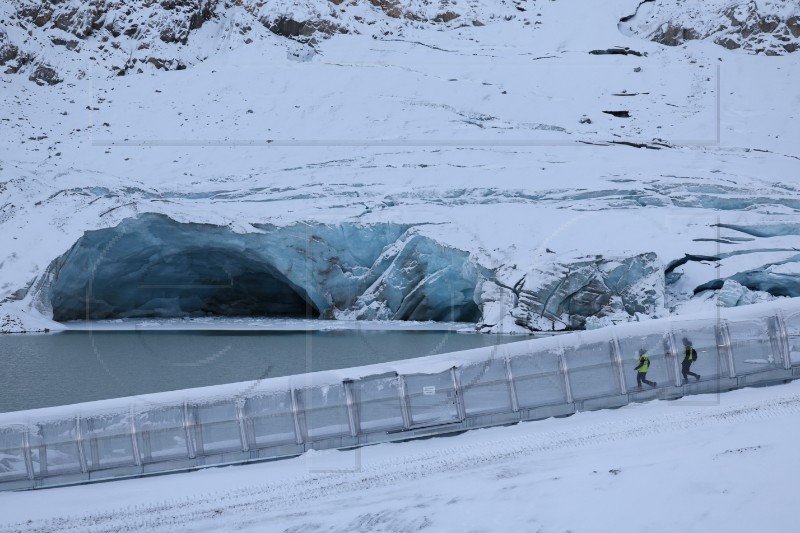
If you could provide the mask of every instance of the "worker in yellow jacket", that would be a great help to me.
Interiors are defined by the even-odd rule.
[[[637,382],[638,390],[642,390],[642,383],[655,387],[658,386],[656,382],[647,380],[646,375],[649,369],[650,361],[645,349],[640,349],[639,354],[638,365],[633,369],[637,371]]]

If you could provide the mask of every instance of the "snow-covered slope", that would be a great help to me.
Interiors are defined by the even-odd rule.
[[[0,493],[3,531],[47,532],[52,531],[328,531],[332,532],[415,531],[515,531],[630,532],[678,530],[690,532],[794,531],[796,526],[794,486],[800,462],[795,445],[800,419],[800,382],[786,385],[656,402],[498,428],[471,431],[458,436],[379,445],[348,451],[310,452],[298,458],[254,465],[212,469],[186,474],[17,493]]]
[[[192,234],[193,246],[161,240],[162,255],[133,254],[124,268],[179,286],[223,279],[203,264],[203,230],[243,235],[210,252],[227,255],[235,272],[253,264],[246,246],[267,247],[257,277],[281,280],[271,293],[289,295],[327,318],[472,319],[489,331],[589,327],[706,307],[729,277],[744,287],[732,305],[800,294],[798,286],[798,88],[800,56],[787,52],[779,58],[727,49],[706,38],[666,47],[632,25],[636,1],[411,2],[202,2],[48,3],[17,0],[3,4],[0,20],[5,61],[0,147],[0,315],[4,332],[53,326],[54,309],[52,295],[78,309],[93,281],[117,279],[106,252],[125,256],[119,242],[125,234],[133,250],[153,245],[152,213],[186,226],[172,235]],[[141,316],[156,308],[163,314],[211,313],[215,306],[176,307],[181,295],[165,294],[161,301],[128,299],[103,316]],[[765,16],[779,15],[789,32],[793,2],[757,4]],[[78,262],[84,232],[102,229],[106,236]],[[679,20],[685,3],[657,2],[657,13]],[[34,74],[44,64],[61,81],[51,86]],[[718,4],[696,3],[695,10],[716,18]],[[394,229],[371,241],[377,224]],[[180,255],[180,272],[164,266]]]

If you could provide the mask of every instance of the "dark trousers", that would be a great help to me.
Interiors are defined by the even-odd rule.
[[[699,380],[700,375],[691,371],[690,368],[693,361],[683,360],[681,370],[683,377],[684,381],[688,381],[688,376],[690,375],[694,377]]]
[[[646,379],[646,372],[637,372],[637,384],[640,389],[642,385],[642,383],[644,383],[650,386],[654,387],[656,386],[656,382],[650,381]]]

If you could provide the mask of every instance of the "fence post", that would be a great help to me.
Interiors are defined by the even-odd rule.
[[[85,455],[82,436],[80,420],[80,415],[76,415],[76,444],[77,446],[80,465],[81,472],[86,473],[88,472],[88,467]]]
[[[618,370],[618,382],[621,394],[627,394],[627,388],[625,380],[624,369],[621,352],[616,334],[616,330],[612,328],[612,340],[609,342],[610,350]]]
[[[303,438],[301,426],[299,418],[299,407],[297,402],[296,391],[294,387],[290,385],[290,393],[291,409],[293,417],[294,423],[296,440],[296,444],[303,444]]]
[[[131,406],[129,412],[129,421],[130,419],[129,428],[130,434],[132,447],[132,451],[134,462],[136,466],[141,466],[142,463],[138,445],[137,432],[135,422],[135,412],[133,406]]]
[[[451,368],[451,375],[453,383],[457,414],[459,421],[463,421],[466,417],[465,409],[461,387],[460,378],[460,372],[458,371],[456,366]]]
[[[23,444],[23,451],[26,469],[27,476],[29,480],[34,480],[34,471],[32,461],[32,456],[30,446],[30,437],[29,433],[30,429],[27,423],[24,427],[23,436],[22,434]]]
[[[566,403],[573,403],[573,395],[571,390],[571,386],[569,378],[569,373],[568,366],[566,361],[565,352],[563,346],[559,340],[558,347],[559,345],[559,366],[564,382],[564,387],[566,399]]]
[[[674,333],[672,330],[670,324],[670,329],[666,334],[664,338],[664,342],[665,354],[669,354],[673,360],[673,368],[675,379],[675,386],[682,386],[682,380],[679,357],[680,357],[675,340]]]
[[[511,367],[510,358],[506,350],[505,357],[505,365],[506,377],[509,389],[510,397],[511,398],[512,412],[519,412],[519,406],[517,394],[516,387],[514,380],[513,372]]]
[[[243,405],[246,399],[240,399],[236,398],[234,401],[235,414],[239,430],[242,449],[243,452],[249,452],[250,447],[247,430],[246,429],[245,420],[243,412]]]
[[[736,378],[736,373],[730,337],[726,320],[722,320],[716,327],[718,350],[721,352],[720,355],[725,357],[726,364],[728,368],[729,378]]]
[[[360,424],[357,411],[357,407],[352,390],[353,384],[353,380],[344,380],[343,383],[347,408],[349,425],[350,427],[350,433],[352,437],[357,437],[360,432]]]
[[[194,433],[192,430],[193,423],[190,421],[189,414],[188,402],[184,400],[183,407],[183,422],[186,442],[187,454],[190,459],[194,459],[196,456],[196,450],[194,440]]]
[[[730,333],[727,320],[725,320],[722,325],[724,341],[727,349],[727,353],[728,363],[730,371],[730,377],[735,379],[736,375],[736,370],[734,358],[733,349]]]
[[[401,406],[401,412],[403,420],[404,429],[409,429],[412,424],[412,419],[409,406],[407,387],[405,379],[403,375],[398,375],[399,390]]]
[[[792,366],[791,355],[791,350],[788,339],[788,335],[783,317],[781,311],[778,310],[775,317],[778,335],[784,358],[784,369],[790,370]]]
[[[40,474],[42,478],[48,475],[47,449],[47,447],[44,441],[44,437],[41,426],[37,424],[40,433],[42,433],[42,442],[39,446],[39,458]]]

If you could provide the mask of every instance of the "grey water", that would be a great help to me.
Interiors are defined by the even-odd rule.
[[[39,335],[0,335],[0,412],[7,412],[212,385],[238,382],[379,363],[527,340],[526,336],[406,330],[373,331],[355,330],[321,331],[69,331]]]

